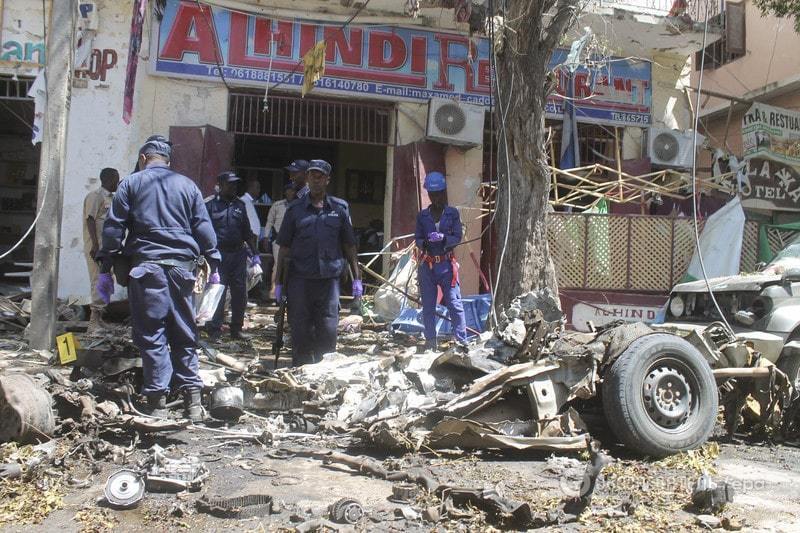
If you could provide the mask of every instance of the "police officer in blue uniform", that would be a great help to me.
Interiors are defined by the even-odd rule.
[[[225,293],[230,289],[231,297],[231,317],[230,332],[231,338],[241,340],[247,338],[241,332],[243,326],[247,295],[247,259],[252,255],[253,262],[260,264],[255,242],[255,235],[251,229],[244,202],[238,197],[237,188],[242,179],[230,171],[218,175],[219,193],[207,202],[206,206],[217,237],[217,245],[222,257],[220,271],[221,282],[225,285],[225,292],[207,329],[212,340],[219,338],[224,315],[225,303]]]
[[[295,200],[288,209],[278,235],[279,250],[277,279],[281,279],[282,269],[286,267],[284,258],[290,258],[287,286],[288,314],[291,331],[294,366],[318,362],[322,355],[336,350],[339,301],[339,279],[348,263],[353,273],[352,292],[354,297],[359,298],[364,294],[357,259],[356,239],[349,217],[349,208],[345,200],[325,194],[330,180],[331,165],[323,160],[311,160],[308,170],[309,195],[300,200]],[[280,299],[283,286],[279,284],[275,288],[276,301]]]
[[[462,346],[466,344],[466,321],[461,297],[457,263],[452,249],[462,240],[462,229],[459,213],[456,209],[446,204],[446,183],[444,175],[438,172],[431,172],[425,176],[424,185],[432,205],[418,213],[416,222],[415,239],[417,248],[421,251],[418,269],[418,278],[423,306],[423,319],[425,331],[426,349],[436,349],[436,308],[438,293],[437,289],[441,289],[444,302],[448,309],[456,343]]]
[[[213,272],[210,281],[219,283],[217,268],[220,259],[214,231],[198,187],[188,178],[171,170],[169,166],[171,146],[162,140],[153,139],[146,142],[139,151],[139,166],[142,170],[131,175],[120,183],[103,229],[102,247],[96,256],[101,264],[96,288],[107,303],[115,288],[111,270],[114,256],[122,253],[131,261],[128,285],[134,343],[141,352],[144,378],[142,393],[148,400],[149,411],[155,416],[166,416],[166,395],[171,390],[182,391],[186,416],[195,421],[202,419],[201,390],[203,384],[198,374],[198,365],[193,297],[197,261],[202,254],[209,261]]]
[[[309,188],[307,182],[307,173],[309,169],[309,162],[305,160],[299,159],[298,160],[294,160],[290,163],[291,164],[283,168],[289,173],[289,178],[294,185],[296,193],[295,198],[298,199],[302,199],[306,197],[309,192]]]

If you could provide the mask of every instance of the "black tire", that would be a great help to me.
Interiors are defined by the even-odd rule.
[[[794,385],[796,391],[800,389],[800,354],[794,353],[784,353],[779,358],[776,364],[777,368],[786,374],[790,383]]]
[[[718,411],[718,392],[712,370],[699,351],[685,340],[672,334],[658,333],[641,337],[632,343],[617,359],[605,374],[603,384],[603,405],[610,426],[614,434],[633,451],[650,457],[662,457],[699,447],[708,439],[714,428]],[[645,394],[657,390],[659,394]]]

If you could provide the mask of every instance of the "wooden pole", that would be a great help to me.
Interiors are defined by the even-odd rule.
[[[76,9],[75,0],[62,0],[51,5],[51,23],[47,33],[46,52],[46,78],[47,102],[45,113],[39,175],[37,207],[41,212],[40,220],[47,222],[36,227],[33,267],[31,278],[32,295],[29,334],[30,346],[34,349],[53,349],[55,339],[57,313],[56,306],[59,264],[61,227],[63,203],[63,186],[67,141],[66,137],[70,104],[74,56],[74,41]]]

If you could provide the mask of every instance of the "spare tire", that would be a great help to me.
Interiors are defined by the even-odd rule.
[[[718,393],[712,370],[699,351],[684,339],[672,334],[656,333],[641,337],[632,343],[614,362],[603,378],[603,404],[608,422],[614,434],[631,449],[646,456],[661,457],[699,447],[708,439],[715,425],[718,409]]]

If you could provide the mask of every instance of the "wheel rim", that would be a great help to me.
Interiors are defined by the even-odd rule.
[[[688,423],[696,411],[697,395],[697,380],[693,371],[680,361],[673,358],[662,358],[653,363],[645,375],[642,386],[642,396],[646,412],[653,423],[666,431],[675,431],[680,429]]]

